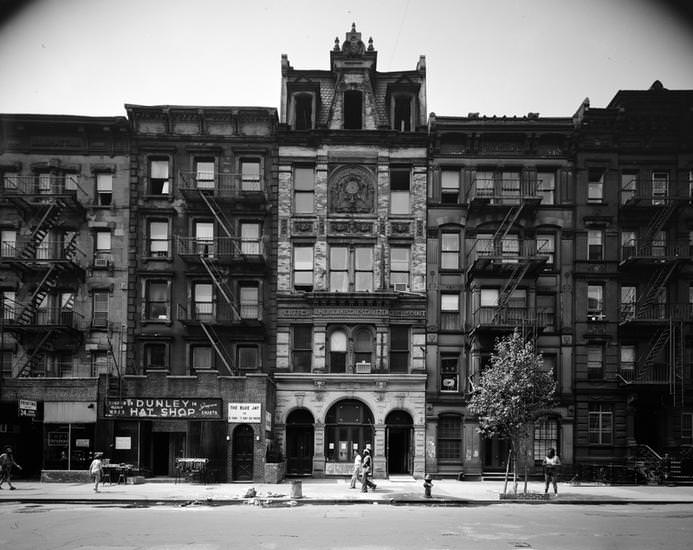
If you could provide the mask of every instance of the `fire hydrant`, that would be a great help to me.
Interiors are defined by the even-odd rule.
[[[432,482],[432,478],[430,474],[427,474],[424,479],[424,481],[423,486],[425,491],[424,496],[426,498],[430,498],[432,497],[431,493],[431,489],[433,485]]]

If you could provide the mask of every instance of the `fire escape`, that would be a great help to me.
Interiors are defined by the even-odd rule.
[[[238,376],[239,370],[224,342],[232,342],[232,332],[240,326],[247,325],[252,317],[245,314],[244,307],[237,302],[230,280],[231,274],[243,273],[253,269],[264,269],[265,259],[260,242],[246,244],[234,231],[234,225],[227,214],[233,212],[234,208],[261,203],[264,210],[264,194],[260,196],[255,188],[244,194],[242,181],[237,174],[206,174],[203,180],[196,172],[180,172],[181,190],[186,200],[186,206],[189,211],[211,213],[216,230],[225,236],[210,236],[177,237],[177,248],[179,256],[187,263],[198,268],[212,284],[215,298],[211,303],[199,304],[193,300],[189,306],[178,304],[178,318],[191,330],[198,326],[229,374]]]
[[[620,383],[633,386],[648,385],[666,387],[676,403],[677,399],[683,400],[682,386],[686,348],[686,328],[691,322],[690,306],[685,303],[678,304],[669,301],[667,292],[673,277],[684,263],[691,260],[688,254],[679,246],[669,246],[667,240],[667,231],[682,201],[666,196],[640,196],[629,190],[627,200],[622,199],[620,214],[625,226],[645,227],[635,241],[622,243],[620,269],[623,274],[639,282],[628,296],[622,296],[620,319],[621,335],[637,341],[647,340],[647,344],[642,347],[633,364],[622,365],[617,376]]]
[[[21,215],[23,222],[15,243],[3,243],[0,265],[16,274],[18,285],[13,297],[3,296],[2,331],[13,335],[20,347],[11,367],[12,375],[18,377],[54,375],[60,376],[60,372],[46,372],[45,363],[49,354],[73,354],[82,342],[80,315],[73,309],[78,283],[83,282],[85,273],[82,263],[84,253],[78,248],[78,231],[84,219],[84,210],[77,198],[77,193],[82,192],[76,176],[45,175],[17,177],[10,186],[6,183],[0,191],[1,200],[5,205],[15,208]]]

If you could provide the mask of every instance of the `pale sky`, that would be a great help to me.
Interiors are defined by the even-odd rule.
[[[34,0],[0,25],[0,112],[93,115],[125,115],[124,104],[262,106],[280,108],[280,56],[284,52],[295,69],[329,69],[329,53],[337,36],[341,44],[354,21],[365,42],[373,36],[379,71],[414,70],[420,55],[426,55],[428,112],[450,116],[478,112],[484,115],[522,115],[537,111],[543,116],[571,116],[587,96],[594,107],[604,107],[619,89],[646,89],[658,78],[668,89],[693,89],[693,27],[690,20],[653,0],[353,0]]]

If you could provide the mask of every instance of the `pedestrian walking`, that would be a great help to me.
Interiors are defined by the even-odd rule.
[[[102,460],[103,452],[96,452],[92,461],[89,468],[89,474],[93,477],[94,481],[94,491],[99,493],[99,484],[101,480],[103,472],[103,465]]]
[[[553,484],[554,492],[557,496],[558,493],[557,488],[557,482],[558,468],[561,463],[559,458],[554,448],[550,448],[547,452],[543,460],[543,464],[545,481],[545,494],[547,494],[551,484]]]
[[[11,480],[12,471],[13,467],[17,467],[20,471],[22,469],[20,465],[15,462],[12,447],[7,446],[2,454],[0,454],[0,489],[2,489],[2,485],[6,480],[11,491],[17,489],[12,485]]]
[[[362,466],[361,470],[362,480],[362,485],[361,492],[367,493],[369,486],[373,491],[378,486],[369,479],[372,471],[372,461],[369,450],[367,449],[363,451]]]
[[[360,452],[357,450],[355,453],[353,469],[350,486],[351,490],[356,488],[356,483],[359,481],[362,468],[362,458]]]

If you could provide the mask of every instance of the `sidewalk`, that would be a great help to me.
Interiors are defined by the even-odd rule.
[[[252,504],[267,506],[291,506],[301,504],[368,504],[453,506],[482,505],[516,502],[516,500],[500,500],[499,495],[503,488],[503,482],[480,482],[445,480],[433,480],[432,498],[424,498],[423,480],[391,480],[375,479],[378,488],[375,492],[361,493],[359,488],[350,490],[348,479],[302,479],[301,484],[302,498],[292,498],[293,480],[286,480],[281,484],[243,483],[204,484],[151,482],[138,485],[104,485],[98,494],[94,492],[92,484],[24,482],[20,480],[14,483],[18,490],[10,491],[6,485],[0,491],[0,504],[12,502],[33,503],[93,503],[133,505],[155,505],[159,504],[190,505],[200,504],[209,505]],[[693,486],[605,486],[589,485],[573,486],[568,483],[559,484],[559,495],[542,500],[543,483],[530,482],[527,491],[539,495],[537,499],[521,501],[526,504],[546,503],[551,504],[672,504],[693,503]],[[246,492],[253,487],[256,492],[256,498],[245,498]]]

